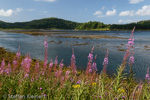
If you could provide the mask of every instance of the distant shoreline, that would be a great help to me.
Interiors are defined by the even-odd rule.
[[[130,31],[132,30],[128,30],[114,29],[89,29],[81,30],[77,29],[1,29],[0,27],[0,31],[11,32],[16,32],[20,33],[17,31],[27,31],[38,32],[43,30],[47,31],[45,30],[51,30],[49,31],[56,32],[54,31],[58,32],[57,31],[61,32],[61,30],[62,30],[63,33],[65,31],[63,30],[70,31]],[[143,30],[137,29],[134,31],[150,31],[150,29],[148,30]]]

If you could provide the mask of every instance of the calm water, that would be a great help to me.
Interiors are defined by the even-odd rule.
[[[74,34],[83,35],[107,35],[112,36],[125,37],[129,38],[131,32],[117,31],[66,31],[62,31],[70,34],[60,34],[50,35],[48,36],[48,40],[49,44],[48,51],[49,60],[52,59],[54,60],[57,55],[60,63],[61,59],[64,59],[64,64],[69,65],[70,65],[70,60],[72,53],[72,48],[74,48],[75,52],[76,60],[76,64],[78,69],[86,69],[87,62],[87,58],[88,54],[91,50],[92,46],[95,46],[94,53],[94,55],[97,54],[97,59],[96,59],[98,70],[101,71],[103,66],[102,67],[102,63],[106,53],[106,50],[109,49],[109,64],[107,68],[107,72],[111,75],[112,73],[116,72],[116,68],[117,68],[119,64],[121,64],[125,51],[118,51],[119,47],[121,49],[126,49],[126,45],[128,41],[127,39],[85,39],[65,38],[61,38],[57,36],[70,35],[76,35]],[[11,33],[7,33],[0,31],[0,46],[5,48],[11,51],[16,52],[18,49],[19,44],[21,48],[21,52],[24,56],[26,53],[30,53],[32,58],[43,59],[44,59],[44,36],[33,36],[25,34]],[[135,76],[136,79],[144,79],[146,71],[148,66],[150,66],[150,51],[148,47],[147,49],[143,46],[150,46],[150,32],[135,32],[134,34],[135,44],[135,48],[134,52],[135,62],[133,65],[133,68],[136,75]],[[84,44],[86,43],[88,45],[75,45],[78,44]],[[128,71],[129,67],[126,67],[127,71]]]

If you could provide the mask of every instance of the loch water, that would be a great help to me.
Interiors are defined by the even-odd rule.
[[[109,50],[109,57],[108,55],[109,63],[107,68],[107,72],[110,76],[117,72],[116,71],[117,67],[121,64],[126,49],[126,45],[128,41],[128,39],[110,39],[105,38],[97,39],[93,39],[73,38],[63,38],[59,36],[82,35],[104,35],[120,37],[129,38],[131,33],[131,31],[82,31],[66,30],[62,30],[60,31],[56,31],[54,32],[59,33],[63,32],[63,34],[54,34],[48,35],[48,56],[49,62],[51,58],[54,62],[56,56],[58,56],[59,63],[63,58],[64,60],[64,64],[68,66],[70,65],[70,63],[72,52],[72,48],[74,48],[76,60],[76,65],[78,69],[85,70],[87,65],[88,60],[87,57],[93,46],[95,47],[93,52],[94,56],[97,54],[97,60],[96,58],[97,67],[99,72],[102,70],[103,66],[102,64],[106,53],[107,49]],[[3,47],[13,52],[17,52],[18,51],[18,47],[20,44],[21,54],[24,55],[30,53],[31,57],[34,58],[43,60],[44,58],[44,44],[45,36],[40,35],[36,36],[26,34],[16,33],[6,32],[0,31],[0,47]],[[135,74],[135,78],[138,80],[144,80],[148,66],[150,66],[150,32],[148,31],[135,31],[134,34],[133,38],[135,39],[134,52],[135,62],[134,60],[133,69]],[[126,67],[126,72],[128,72],[129,68],[129,66]],[[47,31],[53,32],[54,31],[46,30]]]

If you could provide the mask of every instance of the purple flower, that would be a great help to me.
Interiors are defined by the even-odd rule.
[[[79,80],[78,79],[77,84],[80,84],[81,82],[81,80]]]
[[[44,94],[44,97],[46,97],[46,94]]]
[[[40,87],[40,90],[42,90],[42,87]]]
[[[125,96],[122,96],[123,99],[125,99]]]
[[[74,75],[75,74],[77,73],[75,63],[77,62],[75,60],[74,49],[72,49],[72,53],[71,62],[71,67]]]
[[[57,57],[56,55],[55,64],[56,66],[58,63]]]
[[[47,37],[47,36],[46,34],[44,44],[45,48],[48,48]]]
[[[29,74],[25,74],[24,78],[30,77],[29,76]]]
[[[71,83],[75,82],[74,81],[74,79],[72,78],[70,78]]]
[[[51,58],[51,64],[50,62],[49,67],[53,67],[53,63]]]
[[[2,60],[0,68],[3,69],[5,68],[5,60],[3,58],[3,62]]]
[[[92,69],[89,69],[89,73],[92,73]]]
[[[67,77],[70,73],[70,71],[66,71],[65,77],[66,75]]]
[[[89,53],[88,59],[91,63],[93,59],[93,54],[91,53]]]
[[[134,39],[132,39],[130,38],[128,42],[128,46],[133,46],[134,44]]]
[[[105,57],[103,63],[103,65],[107,65],[108,63],[108,57]]]
[[[57,70],[55,73],[55,76],[57,76],[58,72]]]
[[[146,78],[149,78],[149,74],[146,74]]]
[[[63,65],[63,58],[61,62],[59,65],[60,68],[63,68],[64,63]]]
[[[8,75],[10,71],[10,69],[5,69],[5,71]]]
[[[17,64],[17,62],[14,58],[13,63],[13,65],[16,66]]]
[[[132,55],[129,59],[129,63],[132,64],[134,63],[134,57]]]
[[[97,64],[94,62],[92,66],[92,70],[97,71]]]
[[[34,78],[32,78],[31,80],[33,83],[34,79]]]
[[[35,69],[38,69],[39,67],[39,61],[37,61],[35,67]]]
[[[16,52],[16,57],[19,58],[20,58],[21,53],[20,52],[20,45],[17,53]]]
[[[108,64],[108,49],[104,59],[103,64],[104,65],[103,70],[105,74],[106,72],[106,68]]]
[[[147,69],[147,73],[145,78],[148,80],[149,78],[149,66]]]

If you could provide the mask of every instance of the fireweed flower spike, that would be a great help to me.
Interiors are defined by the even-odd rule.
[[[95,71],[96,73],[97,69],[97,65],[95,61],[97,57],[97,55],[95,55],[94,63],[93,63],[92,67],[92,71]]]
[[[123,64],[125,64],[128,57],[129,57],[130,53],[131,46],[132,48],[134,44],[133,34],[135,29],[135,26],[133,29],[130,37],[127,45],[127,49],[123,59]]]
[[[56,69],[58,64],[57,55],[55,59],[54,71],[56,71]]]
[[[88,76],[89,72],[93,72],[92,71],[91,67],[92,68],[93,55],[94,45],[90,53],[89,54],[88,58],[88,62],[86,70],[86,73]]]
[[[53,65],[52,58],[51,61],[49,65],[49,74],[51,72]]]
[[[17,59],[19,59],[21,54],[20,51],[20,46],[19,44],[18,52],[16,54]]]
[[[9,62],[7,67],[9,68],[5,69],[5,73],[8,74],[12,73],[11,72],[11,66]]]
[[[0,74],[3,74],[5,70],[5,60],[3,58],[3,61],[1,63],[0,70]]]
[[[44,44],[45,48],[45,52],[44,65],[44,69],[45,71],[47,66],[48,60],[48,48],[47,35],[45,35],[45,39]]]
[[[130,58],[129,59],[129,63],[131,67],[134,62],[134,56],[133,55],[134,51],[132,49],[132,54]]]
[[[39,71],[39,67],[40,69],[39,65],[39,61],[37,59],[35,67],[35,73],[36,75]]]
[[[26,58],[22,61],[21,65],[24,69],[24,73],[29,73],[30,71],[30,67],[32,60],[33,59],[31,59],[29,54],[27,54]]]
[[[108,49],[104,59],[103,64],[104,65],[103,70],[104,74],[106,74],[106,68],[108,65]]]
[[[65,79],[68,79],[69,77],[70,71],[66,71],[65,75]]]
[[[74,49],[72,49],[72,53],[71,62],[72,73],[75,75],[77,73],[75,63],[77,62],[75,60]]]
[[[150,79],[149,74],[149,66],[147,69],[147,73],[145,78],[146,80]]]

